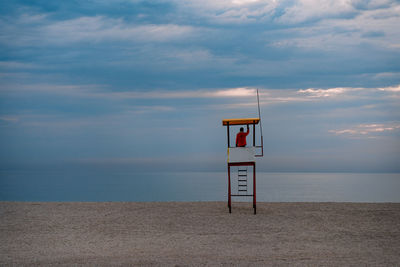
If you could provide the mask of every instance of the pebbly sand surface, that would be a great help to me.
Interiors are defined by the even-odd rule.
[[[228,213],[226,202],[187,202],[144,203],[126,202],[83,203],[75,202],[51,203],[0,202],[0,265],[66,265],[89,265],[93,266],[126,265],[162,266],[209,265],[270,266],[294,266],[400,266],[400,203],[258,203],[255,216],[250,203],[233,203],[232,215]]]

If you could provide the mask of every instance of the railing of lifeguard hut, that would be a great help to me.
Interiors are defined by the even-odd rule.
[[[261,146],[254,146],[257,148],[261,148],[261,154],[256,154],[255,157],[263,157],[264,153],[263,152],[263,136],[261,136]]]

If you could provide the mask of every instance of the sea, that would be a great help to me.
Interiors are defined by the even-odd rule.
[[[226,172],[147,172],[94,170],[88,171],[43,171],[39,170],[29,171],[4,171],[0,172],[0,201],[77,201],[90,202],[117,201],[156,202],[183,201],[227,201],[228,177]],[[261,202],[400,202],[400,173],[285,173],[257,172],[256,181],[256,191],[257,201]],[[252,194],[253,187],[252,182],[253,176],[250,172],[246,178],[248,182],[245,193]],[[238,188],[237,184],[237,176],[232,175],[232,193],[236,194]],[[235,201],[250,201],[252,197],[235,197]]]

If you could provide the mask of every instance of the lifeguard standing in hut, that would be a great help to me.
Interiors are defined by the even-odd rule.
[[[222,124],[227,127],[227,156],[228,178],[228,204],[229,212],[232,213],[232,197],[253,197],[253,204],[254,214],[256,214],[256,157],[263,157],[263,142],[262,129],[260,115],[259,99],[258,90],[257,91],[257,97],[259,118],[243,118],[223,119]],[[242,126],[236,136],[235,146],[231,146],[230,135],[230,129],[237,127],[238,126]],[[256,147],[256,125],[259,125],[261,135],[260,136],[260,145]],[[250,131],[249,125],[252,125],[252,145],[247,145],[246,139]],[[252,172],[253,177],[252,181],[248,179],[249,172]],[[236,189],[234,194],[232,194],[232,184],[235,184]],[[230,172],[235,168],[237,169],[236,175]],[[261,149],[261,153],[256,155],[256,149]],[[247,126],[247,130],[245,133],[243,126]],[[234,182],[232,178],[237,178]],[[252,184],[252,189],[250,188]]]

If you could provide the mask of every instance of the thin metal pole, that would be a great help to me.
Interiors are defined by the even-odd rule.
[[[263,136],[262,132],[262,128],[261,115],[260,110],[259,97],[259,93],[257,88],[257,95],[258,109],[259,116],[260,122],[260,126],[261,136]]]
[[[255,146],[255,121],[253,121],[253,146]]]
[[[257,98],[258,108],[259,120],[260,126],[261,144],[260,143],[261,147],[261,156],[265,155],[264,154],[263,149],[263,138],[262,123],[260,110],[259,95],[258,88],[257,91]]]

